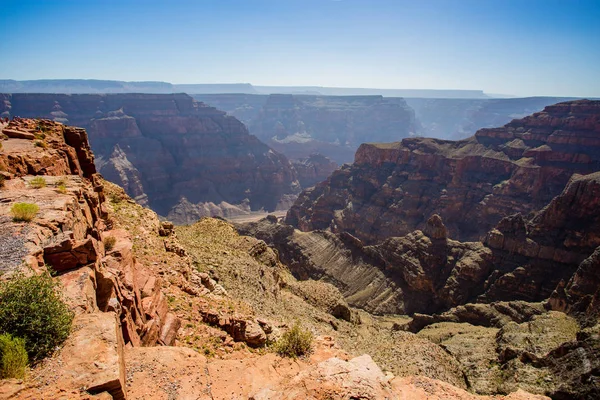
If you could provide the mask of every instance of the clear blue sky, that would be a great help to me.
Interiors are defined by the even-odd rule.
[[[600,0],[252,0],[140,1],[84,0],[58,1],[0,0],[0,79],[84,78],[126,80],[158,80],[176,83],[231,83],[248,82],[259,85],[312,85],[350,87],[455,89],[481,89],[491,94],[600,96]]]

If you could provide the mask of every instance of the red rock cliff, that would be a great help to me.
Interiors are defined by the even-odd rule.
[[[354,164],[340,168],[326,181],[302,193],[287,215],[286,221],[302,230],[329,229],[335,232],[347,232],[367,242],[377,242],[391,236],[400,236],[423,227],[431,215],[438,214],[442,217],[452,237],[462,240],[478,240],[505,216],[518,212],[525,215],[546,205],[552,198],[560,193],[574,173],[585,174],[600,170],[600,101],[580,100],[546,107],[544,111],[525,118],[513,121],[501,128],[479,130],[474,137],[456,142],[422,138],[413,138],[390,144],[363,144],[357,151]]]

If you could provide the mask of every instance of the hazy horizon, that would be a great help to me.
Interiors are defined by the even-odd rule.
[[[334,0],[281,1],[271,0],[224,0],[217,2],[180,2],[173,4],[156,1],[9,1],[0,15],[0,29],[8,39],[0,44],[3,61],[0,65],[0,78],[19,80],[55,79],[87,79],[133,81],[161,81],[176,84],[205,84],[250,83],[255,86],[317,86],[347,88],[459,90],[481,90],[486,93],[520,96],[600,97],[600,3],[593,0],[571,1],[514,1],[435,0],[419,2],[398,1]]]

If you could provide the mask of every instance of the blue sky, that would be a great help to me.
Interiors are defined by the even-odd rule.
[[[58,1],[1,0],[0,17],[0,79],[84,78],[126,80],[158,80],[176,83],[231,83],[248,82],[259,85],[311,85],[349,87],[449,89],[481,89],[489,93],[530,95],[600,96],[600,0],[324,0],[250,0],[140,1],[84,0]]]

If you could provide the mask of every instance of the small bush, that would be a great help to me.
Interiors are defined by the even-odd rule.
[[[47,144],[44,142],[40,140],[36,140],[34,143],[35,146],[38,147],[45,149],[47,148]]]
[[[33,188],[38,189],[42,188],[46,186],[46,181],[44,177],[39,176],[30,180],[29,185]]]
[[[108,236],[103,240],[105,248],[105,249],[107,252],[111,251],[116,243],[116,238],[113,236]]]
[[[111,203],[116,204],[120,203],[123,199],[122,196],[117,193],[110,193],[109,196],[109,201],[110,199]]]
[[[40,208],[36,204],[28,203],[15,203],[11,208],[11,213],[13,217],[13,221],[25,221],[27,222],[32,220],[38,212]]]
[[[49,355],[68,337],[73,319],[73,314],[59,296],[57,289],[57,283],[47,274],[28,276],[18,274],[8,281],[0,283],[0,331],[8,333],[15,337],[24,338],[27,352],[31,361],[36,362]]]
[[[66,185],[62,184],[58,184],[60,185],[57,185],[57,189],[59,193],[64,194],[67,192],[67,188]]]
[[[313,335],[309,330],[305,330],[300,327],[299,322],[296,322],[293,327],[282,335],[275,345],[275,350],[282,356],[294,358],[307,354],[312,348]]]
[[[20,379],[24,378],[27,370],[28,358],[24,340],[16,337],[14,338],[9,334],[0,334],[0,379],[8,379],[13,378]]]

